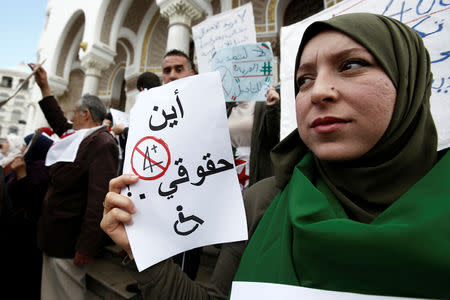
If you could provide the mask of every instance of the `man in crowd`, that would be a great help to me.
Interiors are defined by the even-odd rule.
[[[150,89],[154,87],[157,87],[161,85],[159,77],[154,73],[150,72],[143,72],[143,73],[139,75],[136,86],[138,91],[142,91]]]
[[[185,53],[179,50],[174,49],[166,53],[163,59],[162,66],[162,75],[163,83],[166,84],[172,81],[193,75],[197,74],[194,63],[192,61]]]
[[[53,163],[50,169],[50,182],[44,201],[42,215],[39,221],[38,236],[38,245],[43,252],[43,265],[41,299],[85,299],[86,291],[85,279],[86,271],[86,265],[103,251],[107,239],[99,225],[102,218],[103,207],[102,203],[107,192],[110,179],[117,175],[118,157],[118,150],[117,143],[106,127],[101,125],[106,113],[106,107],[97,96],[89,95],[84,95],[77,102],[71,124],[65,117],[56,100],[52,95],[47,79],[46,71],[41,67],[36,71],[35,78],[43,97],[39,104],[48,122],[55,133],[60,137],[66,136],[52,146]],[[57,153],[57,149],[65,151],[73,151],[73,159],[64,159]],[[64,142],[78,140],[80,143],[71,143],[69,147],[64,148]],[[30,64],[31,69],[35,69],[36,65]]]
[[[125,155],[125,150],[128,134],[129,128],[122,124],[115,124],[114,120],[110,119],[113,124],[111,130],[114,134],[114,135],[118,137],[119,146],[121,149],[121,154],[119,170],[118,174],[122,174]],[[161,84],[159,77],[155,73],[149,72],[143,72],[138,76],[136,87],[139,92],[160,86]]]

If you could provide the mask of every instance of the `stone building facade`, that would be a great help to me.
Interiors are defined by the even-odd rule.
[[[18,92],[16,96],[0,107],[0,138],[4,138],[9,134],[15,134],[23,137],[25,133],[25,128],[28,121],[28,113],[35,111],[35,102],[31,101],[31,92],[34,82],[32,78],[28,83],[25,83],[22,89]],[[22,63],[13,68],[0,69],[0,101],[4,100],[11,96],[27,77],[30,72],[29,68]]]
[[[148,71],[161,75],[161,61],[166,51],[174,48],[183,50],[195,59],[194,45],[192,39],[191,28],[208,17],[237,7],[252,1],[257,41],[270,41],[274,50],[275,62],[279,62],[279,35],[281,27],[294,23],[338,2],[339,0],[158,0],[71,0],[65,1],[49,0],[46,12],[46,19],[38,50],[38,60],[47,60],[44,66],[48,72],[50,85],[69,118],[77,99],[84,93],[97,94],[107,106],[128,112],[133,104],[136,91],[136,80],[140,73]],[[28,122],[26,130],[31,132],[36,128],[45,124],[42,114],[37,109],[32,117],[33,122]],[[33,96],[35,101],[39,101],[39,93],[34,86]]]

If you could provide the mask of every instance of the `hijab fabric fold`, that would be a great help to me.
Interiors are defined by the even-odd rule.
[[[430,111],[431,75],[429,57],[420,36],[407,26],[389,17],[363,13],[338,16],[330,20],[313,23],[306,30],[298,51],[296,69],[304,47],[309,40],[323,30],[332,29],[345,33],[369,50],[392,81],[398,91],[392,119],[385,133],[371,150],[357,160],[336,162],[320,161],[304,144],[295,130],[272,151],[277,184],[282,190],[271,203],[250,240],[234,280],[280,283],[323,289],[380,295],[447,298],[450,294],[447,279],[450,272],[450,222],[448,217],[450,210],[448,177],[450,179],[450,152],[437,163],[437,134]]]

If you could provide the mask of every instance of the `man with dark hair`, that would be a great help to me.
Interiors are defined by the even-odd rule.
[[[138,77],[137,84],[137,88],[140,92],[141,91],[153,88],[161,85],[159,77],[155,74],[151,72],[144,72]]]
[[[179,50],[174,49],[167,52],[164,56],[162,64],[162,73],[163,83],[167,83],[175,80],[197,74],[195,66],[191,59],[183,52]]]
[[[118,150],[117,143],[102,122],[106,114],[106,107],[98,97],[93,95],[84,95],[77,101],[72,120],[72,124],[68,122],[56,100],[52,95],[47,79],[46,71],[41,67],[35,72],[35,80],[40,88],[43,97],[39,104],[48,122],[55,133],[63,139],[53,145],[51,151],[61,148],[64,153],[73,151],[72,160],[65,158],[61,158],[57,155],[50,167],[50,181],[43,205],[42,212],[38,227],[38,246],[43,252],[43,265],[41,295],[41,299],[85,299],[86,295],[85,277],[86,273],[86,264],[102,253],[107,240],[106,236],[99,226],[103,211],[103,201],[108,189],[109,181],[117,175],[118,157]],[[64,145],[67,141],[80,141],[75,145],[71,142],[68,147]],[[30,64],[31,69],[35,69],[36,65]]]

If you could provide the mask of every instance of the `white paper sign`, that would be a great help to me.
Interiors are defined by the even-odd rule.
[[[278,299],[289,300],[307,299],[310,300],[378,300],[387,299],[396,300],[407,299],[411,300],[418,299],[424,299],[422,298],[410,298],[398,297],[380,296],[360,294],[354,293],[340,292],[324,290],[308,288],[297,286],[268,283],[234,281],[232,284],[232,290],[230,300],[245,300],[249,299],[268,300]]]
[[[138,100],[130,113],[130,124],[123,173],[136,174],[140,179],[136,184],[129,186],[122,191],[122,195],[128,195],[136,205],[137,212],[133,217],[133,225],[126,227],[132,250],[139,271],[184,251],[206,245],[238,241],[247,239],[247,230],[245,213],[240,189],[234,165],[224,100],[218,71],[185,78],[139,93]]]
[[[266,94],[268,89],[272,86],[273,74],[273,54],[270,42],[247,44],[231,47],[221,49],[214,53],[211,62],[211,69],[214,71],[219,71],[221,76],[223,93],[227,102],[258,101],[266,101]]]
[[[252,3],[250,2],[242,6],[210,17],[197,25],[192,27],[193,38],[197,55],[199,71],[201,73],[210,71],[210,63],[212,55],[215,51],[224,48],[243,44],[256,43],[256,35]]]
[[[300,22],[281,29],[281,63],[280,68],[281,90],[281,130],[280,137],[283,138],[296,128],[294,84],[294,71],[296,54],[304,31],[313,22],[319,20],[326,20],[337,15],[358,12],[369,12],[388,16],[399,20],[413,28],[422,36],[424,43],[430,53],[431,63],[434,80],[432,85],[431,108],[438,132],[438,148],[443,149],[450,146],[450,1],[422,0],[406,0],[402,1],[384,0],[346,0]]]
[[[122,111],[116,109],[110,108],[110,111],[113,118],[113,124],[116,125],[122,124],[126,127],[129,127],[129,115],[126,113]]]

